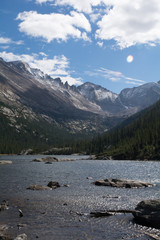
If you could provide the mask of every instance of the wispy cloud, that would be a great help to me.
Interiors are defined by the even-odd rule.
[[[12,39],[4,37],[0,37],[0,45],[3,45],[8,44],[6,45],[10,44],[14,44],[19,45],[23,44],[23,41],[21,40],[17,41],[13,41]]]
[[[72,72],[70,69],[70,63],[68,59],[63,55],[57,56],[52,57],[54,58],[47,58],[47,56],[41,56],[45,54],[40,53],[38,56],[37,54],[27,55],[28,54],[17,55],[11,52],[7,52],[3,51],[4,52],[0,52],[0,57],[7,61],[14,61],[18,60],[26,62],[33,68],[37,68],[44,72],[44,73],[48,74],[54,78],[59,77],[60,77],[63,82],[67,82],[66,81],[71,85],[78,85],[82,84],[82,79],[78,78],[75,78],[71,76]]]
[[[86,71],[85,73],[90,76],[97,76],[103,78],[104,78],[113,82],[122,82],[128,84],[137,85],[141,85],[145,83],[145,81],[138,79],[133,78],[125,76],[124,74],[118,71],[114,71],[109,69],[103,68],[98,68],[100,69],[96,69],[93,71]]]

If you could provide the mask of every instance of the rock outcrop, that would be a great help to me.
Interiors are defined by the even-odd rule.
[[[102,186],[108,186],[112,187],[125,188],[136,188],[149,187],[153,186],[153,184],[141,181],[130,180],[114,179],[105,179],[103,180],[98,180],[94,182],[95,185]]]
[[[146,225],[146,224],[156,228],[160,228],[160,199],[156,199],[158,200],[145,200],[140,202],[135,209],[135,212],[133,212],[133,215],[137,221],[141,222],[142,224]]]

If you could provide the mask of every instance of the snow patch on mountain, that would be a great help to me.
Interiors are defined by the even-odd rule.
[[[118,96],[118,94],[112,92],[98,85],[96,85],[92,83],[91,83],[88,82],[83,84],[78,87],[79,92],[85,97],[91,101],[102,101],[107,99],[113,102],[115,101],[115,100]]]
[[[121,96],[126,99],[130,99],[135,98],[135,96],[143,97],[143,96],[147,95],[148,91],[152,89],[153,91],[153,88],[157,88],[160,89],[160,84],[157,82],[150,82],[152,83],[147,83],[138,87],[130,88],[123,89],[120,94],[120,96]]]

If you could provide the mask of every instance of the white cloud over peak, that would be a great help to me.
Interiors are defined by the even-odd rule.
[[[90,40],[87,36],[86,32],[90,32],[91,30],[91,26],[89,22],[82,12],[80,13],[73,11],[68,15],[58,13],[44,14],[40,14],[35,11],[31,11],[29,12],[23,12],[18,14],[17,19],[22,21],[19,25],[19,29],[20,31],[25,33],[30,36],[35,37],[41,37],[45,39],[49,42],[50,42],[55,39],[58,40],[66,41],[71,37],[77,39],[82,39],[86,41]]]
[[[70,67],[70,63],[68,59],[63,55],[57,56],[52,57],[54,58],[46,58],[47,54],[44,58],[44,53],[42,54],[41,52],[39,55],[35,54],[30,55],[26,54],[18,55],[11,52],[7,52],[3,51],[4,52],[0,52],[0,57],[1,57],[6,61],[17,61],[15,60],[22,61],[28,63],[31,68],[37,68],[44,72],[45,73],[53,77],[54,78],[59,77],[61,78],[63,82],[68,82],[68,84],[73,85],[73,84],[76,85],[82,84],[82,80],[79,78],[73,78],[71,75]]]
[[[144,0],[136,0],[132,1],[128,0],[115,0],[113,8],[108,11],[97,24],[99,29],[96,32],[96,38],[103,40],[115,40],[118,46],[122,49],[128,47],[138,44],[145,44],[154,45],[154,43],[160,43],[160,0],[152,0],[148,1]]]

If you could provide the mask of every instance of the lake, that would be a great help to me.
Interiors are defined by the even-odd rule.
[[[14,237],[22,233],[26,233],[29,239],[33,240],[37,239],[44,240],[103,240],[101,239],[114,240],[127,239],[131,240],[138,239],[142,240],[153,239],[147,234],[154,234],[160,237],[160,230],[140,225],[134,222],[132,214],[121,214],[114,216],[99,218],[94,218],[90,216],[90,212],[98,210],[117,209],[134,209],[140,200],[160,198],[160,162],[125,161],[87,160],[82,160],[87,156],[55,156],[58,158],[72,158],[76,161],[60,162],[55,162],[51,164],[46,164],[42,162],[32,162],[33,159],[41,156],[0,156],[0,160],[10,160],[14,163],[10,165],[0,165],[0,204],[4,200],[8,201],[9,209],[5,211],[0,211],[0,224],[6,224],[8,227],[8,232]],[[92,182],[96,180],[105,178],[118,178],[144,181],[154,183],[155,187],[136,189],[130,189],[95,186]],[[37,184],[46,186],[49,181],[58,181],[61,187],[54,190],[38,191],[26,190],[29,185]],[[18,208],[23,211],[24,216],[20,218]],[[66,188],[64,185],[70,185]]]

